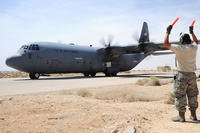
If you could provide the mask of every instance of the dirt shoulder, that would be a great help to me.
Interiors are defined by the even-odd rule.
[[[13,96],[14,97],[3,97],[0,103],[0,132],[20,132],[18,133],[28,132],[81,132],[85,133],[90,132],[100,133],[105,132],[122,132],[129,126],[134,126],[137,132],[138,133],[142,132],[165,133],[177,133],[181,132],[185,133],[190,132],[196,133],[200,131],[199,123],[192,123],[189,119],[189,114],[187,113],[186,117],[187,123],[175,123],[170,121],[170,118],[176,114],[174,106],[166,103],[170,90],[171,92],[172,84],[160,86],[141,86],[133,84],[126,84],[128,85],[114,86],[110,86],[98,88],[90,88],[79,90],[66,90],[54,92],[34,94]],[[198,114],[200,114],[200,109],[198,109]]]

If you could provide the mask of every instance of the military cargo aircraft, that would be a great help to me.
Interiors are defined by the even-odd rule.
[[[133,68],[145,58],[149,55],[154,54],[155,50],[156,51],[168,50],[163,47],[163,43],[156,44],[149,41],[149,35],[148,26],[146,22],[143,23],[142,31],[140,36],[138,45],[123,46],[111,46],[111,40],[104,48],[98,48],[90,46],[83,46],[72,44],[67,44],[48,42],[36,42],[27,44],[22,46],[18,51],[18,55],[10,57],[6,59],[6,64],[11,67],[15,69],[29,73],[29,77],[32,79],[38,79],[41,75],[57,73],[83,73],[85,77],[89,76],[94,77],[97,72],[103,72],[107,76],[116,76],[118,72],[131,70]]]

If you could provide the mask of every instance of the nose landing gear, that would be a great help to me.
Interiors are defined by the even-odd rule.
[[[31,79],[39,79],[40,75],[39,73],[29,73],[30,80]]]

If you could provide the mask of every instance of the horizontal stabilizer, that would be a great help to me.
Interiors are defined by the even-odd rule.
[[[157,51],[151,54],[152,55],[156,55],[154,56],[160,55],[164,55],[173,54],[175,53],[169,50],[165,51]]]

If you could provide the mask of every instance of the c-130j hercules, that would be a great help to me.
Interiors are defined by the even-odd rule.
[[[111,46],[111,42],[108,43],[106,47],[102,48],[97,48],[89,46],[82,46],[70,44],[66,44],[47,42],[36,42],[27,44],[22,46],[19,50],[17,56],[13,56],[6,59],[6,64],[11,67],[15,69],[29,73],[29,77],[32,79],[38,79],[40,75],[56,73],[83,73],[87,77],[89,76],[94,77],[97,72],[103,72],[107,76],[116,76],[118,72],[131,70],[133,68],[138,64],[146,57],[152,54],[156,51],[167,50],[167,49],[163,47],[163,43],[156,44],[149,41],[149,35],[148,26],[146,22],[144,22],[139,40],[139,44],[135,45],[120,47],[122,46]]]

